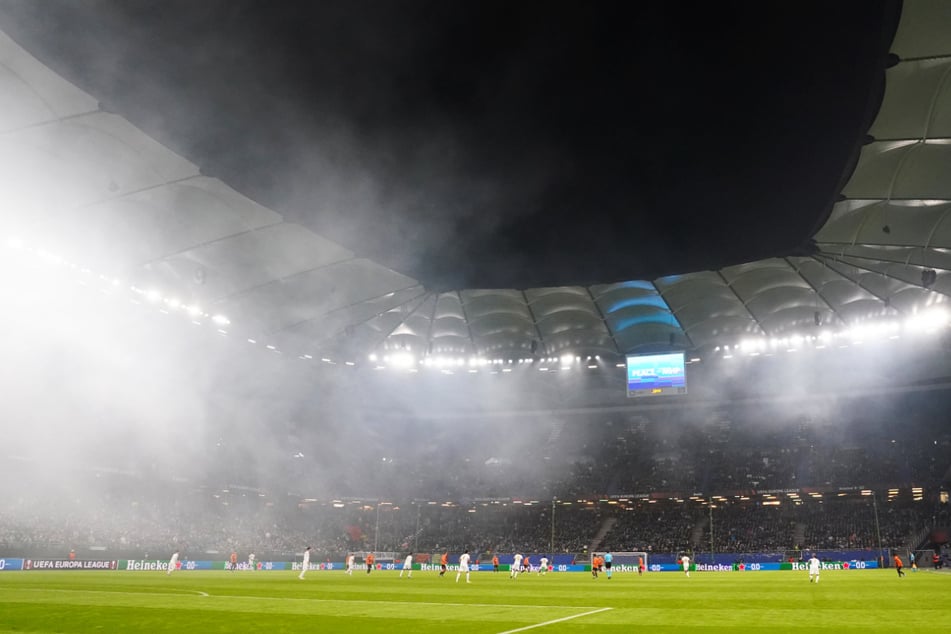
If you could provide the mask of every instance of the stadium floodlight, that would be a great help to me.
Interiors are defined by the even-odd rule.
[[[395,367],[404,369],[412,367],[415,363],[415,358],[411,353],[405,352],[400,352],[389,356],[389,363]]]
[[[574,359],[575,358],[570,355],[563,355],[560,359],[561,364],[564,365],[569,365]]]
[[[65,261],[61,256],[42,249],[37,252],[40,257],[54,264],[61,264]]]
[[[368,360],[372,362],[378,361],[377,360],[378,356],[374,353],[372,353],[368,355]]]
[[[200,307],[196,305],[193,305],[186,307],[187,312],[193,317],[201,316],[203,313]]]
[[[151,289],[145,292],[145,296],[147,300],[153,303],[156,303],[160,301],[162,297],[160,292],[155,289]]]
[[[905,325],[906,330],[913,332],[934,332],[939,328],[948,325],[948,313],[943,307],[933,307],[911,316],[906,320]]]
[[[217,314],[212,317],[212,321],[216,324],[221,325],[230,325],[231,323],[229,319],[225,315]]]

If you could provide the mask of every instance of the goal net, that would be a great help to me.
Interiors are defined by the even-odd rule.
[[[649,570],[648,553],[643,551],[624,551],[620,552],[612,551],[613,558],[612,569],[616,571],[627,571],[636,572],[639,565],[643,564],[645,572]],[[597,553],[603,555],[604,553]]]

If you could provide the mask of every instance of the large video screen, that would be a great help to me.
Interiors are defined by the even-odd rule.
[[[627,391],[628,397],[637,397],[673,394],[686,394],[687,390],[684,352],[643,355],[630,355],[626,356],[627,366]]]

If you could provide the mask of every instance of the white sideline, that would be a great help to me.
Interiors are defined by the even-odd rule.
[[[609,607],[605,607],[599,609],[583,613],[561,618],[519,628],[502,632],[499,634],[512,634],[557,623],[610,610],[613,608]]]
[[[220,599],[257,599],[273,601],[295,601],[321,603],[333,602],[338,603],[349,603],[414,605],[434,606],[504,608],[553,609],[565,609],[569,607],[575,607],[583,609],[591,606],[577,606],[518,604],[437,602],[393,601],[388,600],[378,601],[362,599],[352,600],[328,598],[304,597],[280,597],[274,596],[221,594],[211,595],[205,592],[192,590],[183,590],[179,592],[161,592],[126,590],[99,590],[44,588],[15,588],[19,591],[117,594],[149,596],[186,596],[190,593],[195,593],[202,596]],[[584,614],[589,614],[612,608],[602,608]],[[575,615],[567,618],[575,618],[582,615]]]

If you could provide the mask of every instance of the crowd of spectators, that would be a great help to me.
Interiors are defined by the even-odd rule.
[[[645,419],[637,417],[584,429],[560,455],[572,468],[551,488],[559,495],[670,492],[719,492],[782,489],[793,487],[887,487],[938,486],[947,479],[951,462],[951,428],[938,421],[908,420],[888,426],[869,426],[866,421],[819,422],[808,420],[792,420],[783,425],[765,424],[755,419],[737,417],[706,421]]]
[[[288,557],[308,544],[326,558],[355,550],[436,552],[462,550],[582,553],[591,547],[666,552],[700,548],[735,553],[803,548],[856,548],[899,547],[940,517],[935,496],[951,475],[951,430],[940,416],[912,418],[898,422],[788,420],[766,424],[750,412],[720,412],[695,420],[681,411],[660,411],[650,416],[618,416],[614,420],[534,422],[519,430],[493,429],[490,441],[480,437],[478,429],[399,429],[382,460],[340,463],[321,501],[281,491],[156,479],[153,474],[47,473],[43,464],[0,464],[0,555],[59,552],[95,548],[95,552],[157,556],[176,547],[207,554],[238,551]],[[802,491],[797,502],[781,493],[782,505],[764,505],[761,491]],[[923,486],[930,497],[921,503],[909,500],[910,486]],[[842,500],[827,493],[820,503],[805,492],[850,490]],[[711,508],[689,498],[708,500],[720,494],[730,499]],[[900,487],[903,498],[883,499],[884,490]],[[352,495],[357,486],[376,497],[357,501]],[[296,478],[303,461],[294,459],[286,473]],[[875,499],[857,493],[862,487],[879,492]],[[346,498],[331,503],[329,494]],[[241,462],[230,465],[240,475]]]
[[[74,549],[89,556],[137,557],[162,556],[180,547],[193,557],[210,557],[233,550],[277,558],[291,558],[309,544],[321,558],[337,558],[348,551],[439,552],[443,551],[585,553],[592,547],[622,551],[641,550],[658,553],[697,550],[712,551],[738,553],[800,549],[875,549],[880,534],[883,548],[907,547],[909,538],[935,522],[935,503],[904,501],[880,504],[876,510],[868,498],[856,494],[844,499],[766,506],[754,502],[721,504],[712,510],[698,501],[669,500],[620,504],[594,501],[582,505],[500,503],[452,505],[409,502],[404,505],[350,501],[345,503],[285,501],[275,505],[259,494],[202,490],[154,497],[148,500],[117,497],[92,503],[84,499],[48,498],[44,504],[6,499],[0,517],[0,555],[52,556]]]

